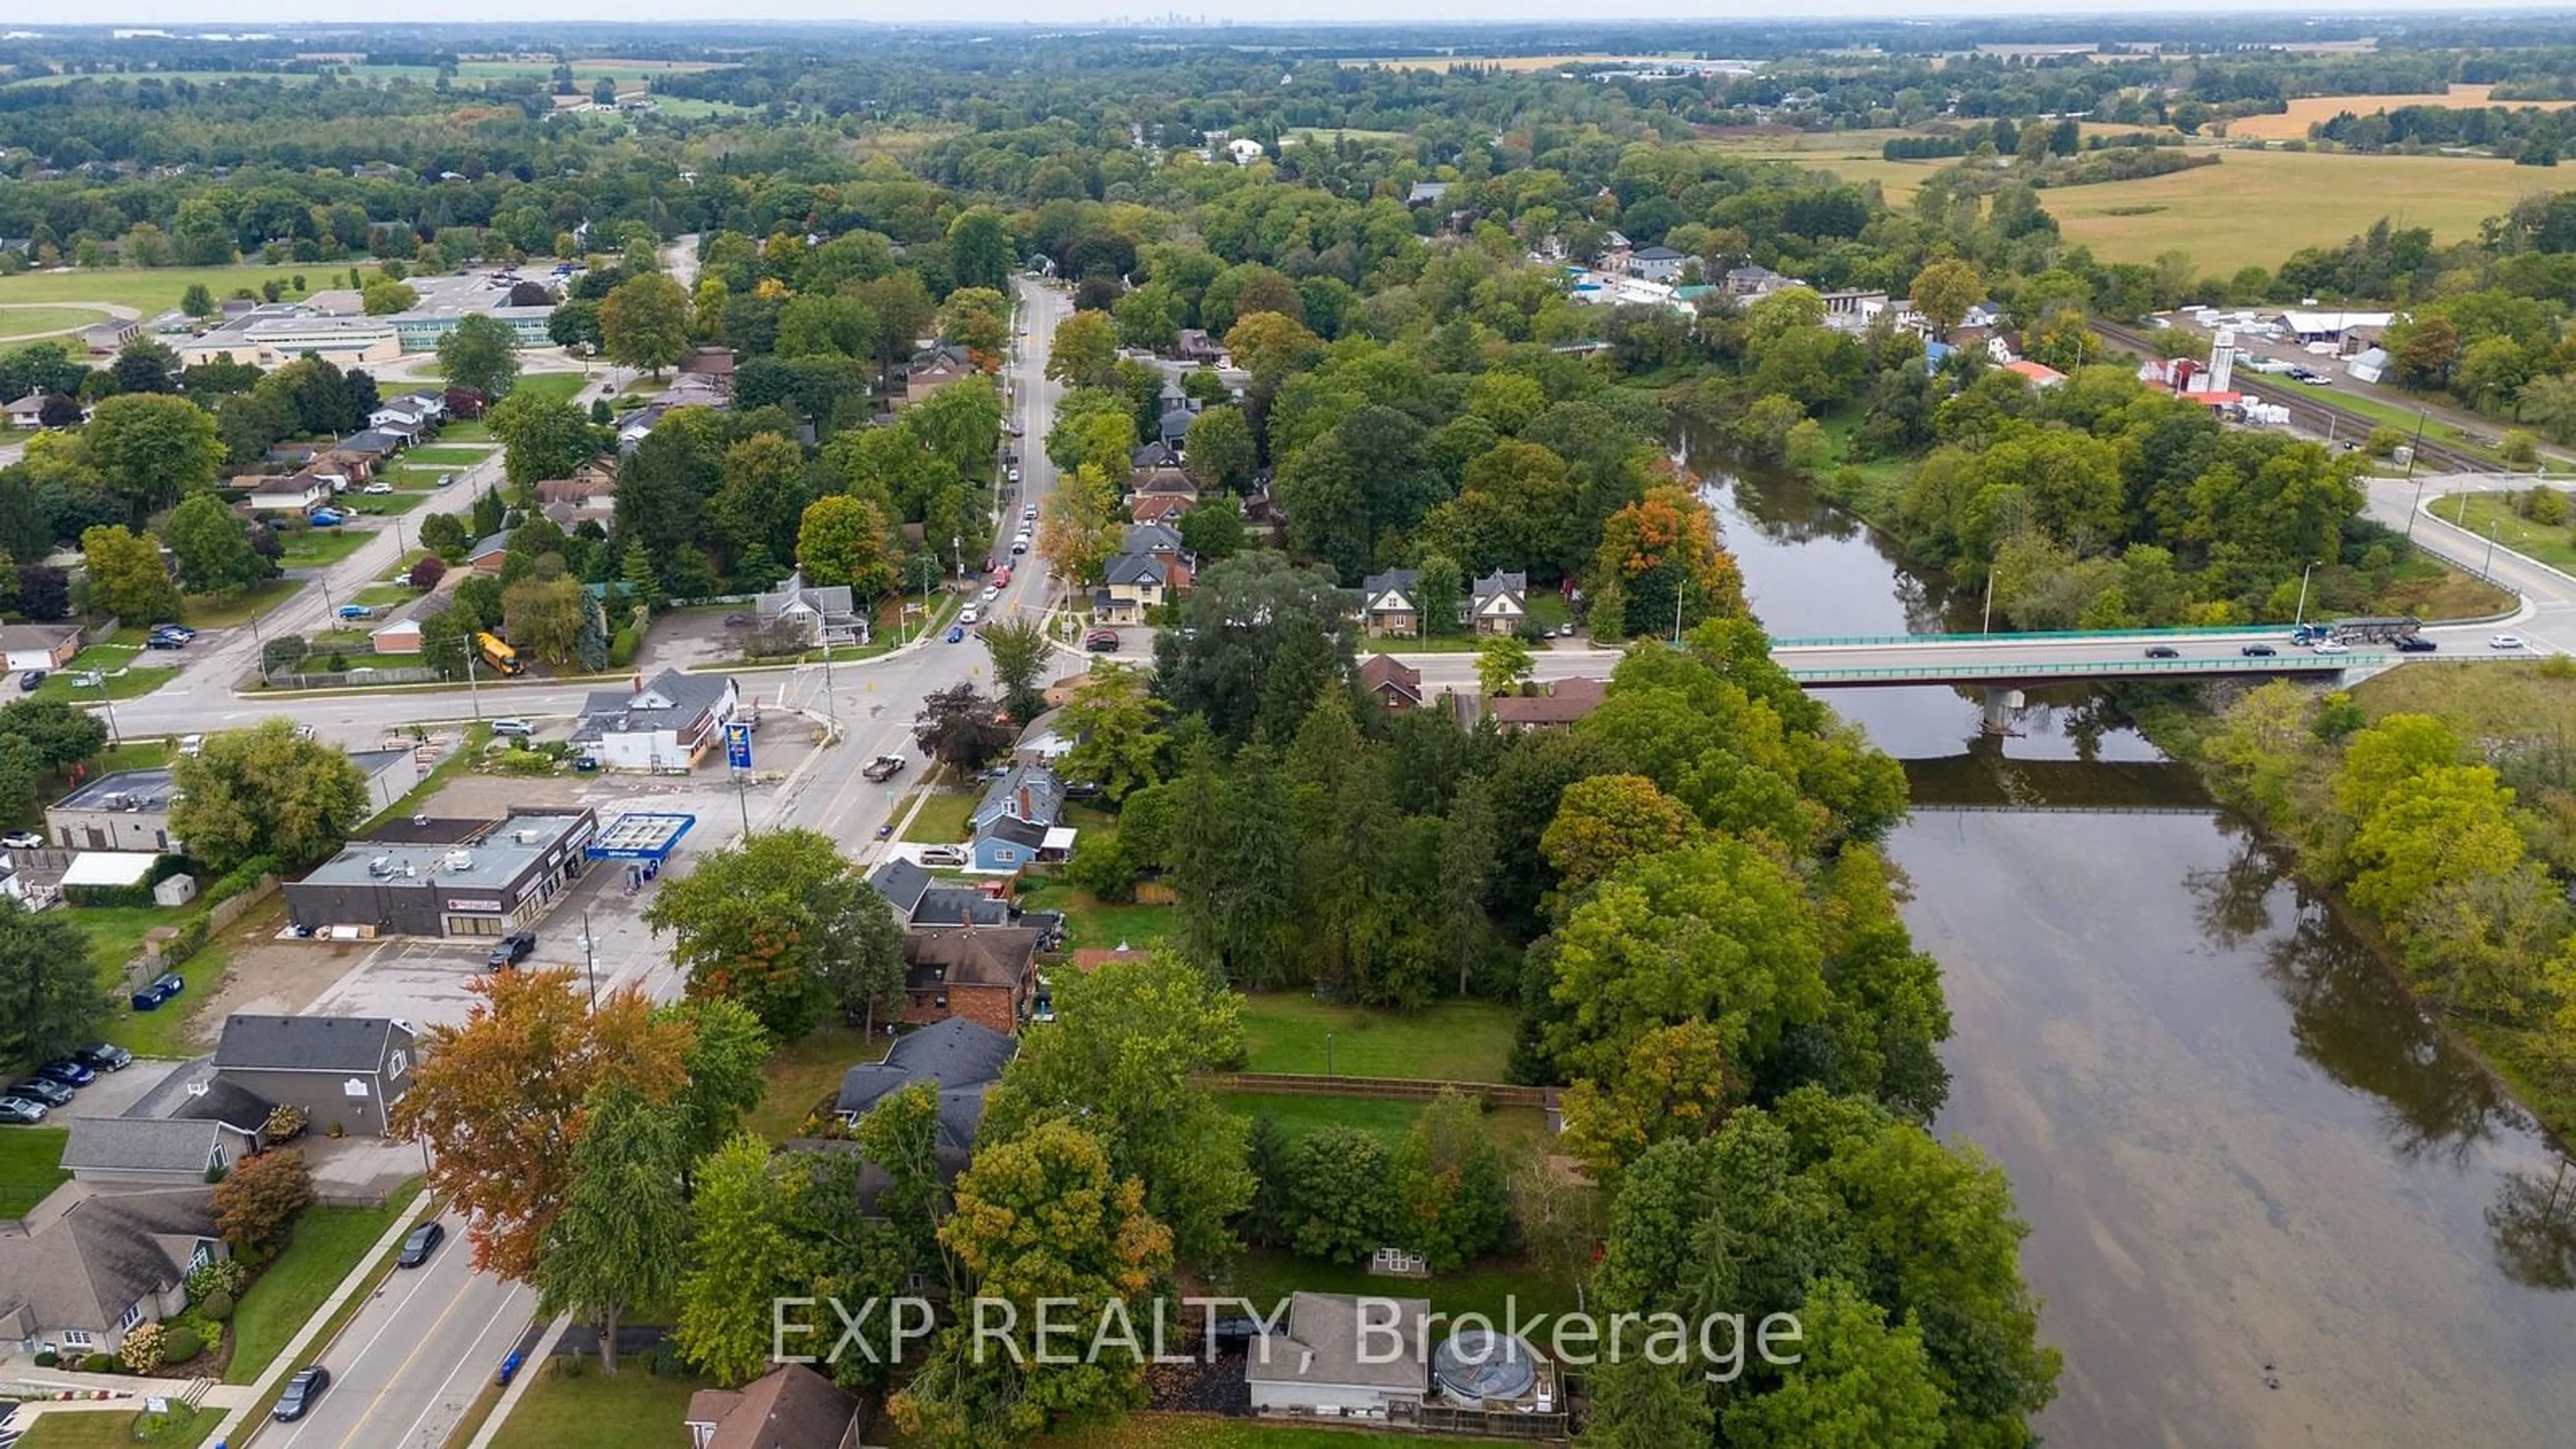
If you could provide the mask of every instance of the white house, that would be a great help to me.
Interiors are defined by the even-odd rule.
[[[739,706],[739,690],[731,678],[666,670],[648,682],[639,681],[633,689],[593,692],[573,735],[574,743],[590,745],[604,768],[685,772],[707,751],[721,745],[723,726],[734,718]]]
[[[255,485],[247,498],[248,506],[255,512],[301,513],[328,501],[333,496],[330,480],[318,474],[299,473],[287,476],[265,479]]]
[[[1282,1332],[1255,1339],[1246,1354],[1245,1375],[1254,1413],[1384,1420],[1395,1405],[1420,1406],[1429,1391],[1430,1377],[1425,1320],[1430,1308],[1427,1300],[1301,1292],[1293,1294]],[[1363,1328],[1369,1333],[1369,1352],[1361,1352]]]
[[[1226,148],[1234,163],[1240,166],[1247,166],[1261,159],[1266,152],[1260,141],[1239,137],[1228,140]]]

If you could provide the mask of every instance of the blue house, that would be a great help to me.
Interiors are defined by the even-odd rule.
[[[1048,767],[1039,764],[1018,764],[994,781],[970,818],[970,864],[975,871],[1010,872],[1045,858],[1060,858],[1070,850],[1075,832],[1058,824],[1065,800],[1063,785]]]

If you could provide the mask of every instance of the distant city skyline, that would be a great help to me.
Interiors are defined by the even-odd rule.
[[[1429,21],[1446,24],[1555,22],[1613,25],[1626,21],[1778,22],[1784,19],[1958,19],[2115,17],[2134,23],[2141,17],[2135,5],[2111,0],[1994,0],[1969,8],[1906,6],[1898,0],[1807,0],[1791,18],[1763,6],[1733,6],[1713,11],[1703,0],[1614,0],[1613,11],[1572,20],[1559,0],[1278,0],[1274,3],[1200,4],[1176,9],[1185,19],[1242,24],[1315,23],[1382,25]],[[534,5],[488,0],[457,0],[431,21],[407,16],[401,23],[532,25],[553,21],[648,24],[846,21],[894,25],[1162,23],[1173,7],[1093,8],[1082,0],[959,0],[926,17],[917,6],[832,0],[753,0],[731,7],[700,0],[540,0]],[[101,14],[79,22],[87,27],[179,27],[237,33],[316,23],[388,23],[382,7],[359,0],[274,0],[247,12],[241,0],[116,0]],[[2567,0],[2489,0],[2476,4],[2328,3],[2275,10],[2226,0],[2167,0],[2158,13],[2192,17],[2447,14],[2502,11],[2565,12]],[[0,27],[44,32],[43,24],[17,18]]]

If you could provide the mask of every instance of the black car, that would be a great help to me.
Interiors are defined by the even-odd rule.
[[[487,965],[495,969],[508,969],[525,960],[533,951],[538,940],[533,931],[519,931],[504,937],[493,946],[487,958]]]
[[[2157,645],[2148,647],[2145,651],[2145,657],[2152,659],[2179,659],[2179,651],[2171,646]]]
[[[2244,657],[2272,657],[2278,654],[2273,645],[2256,643],[2243,646],[2240,652]]]
[[[71,1059],[62,1059],[44,1064],[36,1069],[34,1076],[72,1088],[84,1086],[95,1080],[96,1072]]]
[[[406,1269],[421,1266],[444,1238],[444,1230],[440,1223],[434,1220],[418,1225],[405,1239],[397,1261],[398,1267]]]
[[[154,633],[146,637],[146,647],[151,649],[168,650],[184,649],[190,641],[188,637],[176,634]]]
[[[331,1381],[329,1371],[320,1365],[312,1365],[300,1370],[291,1377],[273,1412],[275,1421],[289,1422],[302,1418],[318,1399]]]
[[[2437,641],[2420,636],[2410,636],[2397,640],[2395,646],[2400,652],[2415,653],[2437,652],[2438,647]]]
[[[128,1049],[110,1043],[100,1042],[79,1047],[71,1054],[74,1060],[99,1072],[112,1072],[122,1070],[133,1062],[133,1055]]]
[[[6,1094],[43,1103],[57,1108],[70,1104],[75,1098],[75,1089],[42,1077],[31,1077],[8,1088]]]
[[[31,669],[20,675],[19,686],[22,692],[33,692],[40,688],[47,677],[48,671],[41,669]]]

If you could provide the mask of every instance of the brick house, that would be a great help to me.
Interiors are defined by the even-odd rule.
[[[1006,1035],[1015,1035],[1032,1008],[1037,988],[1036,959],[1043,933],[1033,928],[966,926],[912,929],[904,938],[907,1000],[902,1019],[919,1025],[957,1017]]]

